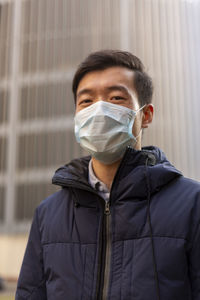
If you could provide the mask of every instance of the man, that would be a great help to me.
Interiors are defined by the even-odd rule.
[[[101,299],[118,300],[200,300],[200,184],[184,177],[170,164],[162,151],[155,147],[141,148],[142,130],[148,127],[153,118],[152,91],[152,82],[139,59],[130,53],[122,51],[105,50],[90,54],[77,70],[73,82],[73,91],[76,105],[75,122],[75,135],[81,146],[92,155],[78,159],[57,170],[52,183],[62,186],[61,190],[44,200],[36,210],[20,275],[16,295],[17,300],[29,299],[34,300],[61,300],[68,299],[97,300]]]

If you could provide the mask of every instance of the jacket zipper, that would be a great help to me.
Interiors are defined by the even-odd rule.
[[[111,258],[111,218],[110,207],[110,203],[108,200],[105,204],[105,212],[104,210],[105,218],[105,228],[106,234],[105,241],[106,239],[105,254],[105,259],[104,276],[102,292],[102,299],[106,299],[108,293],[109,281],[110,272]]]
[[[111,247],[111,230],[110,221],[111,217],[110,212],[110,201],[106,201],[106,203],[104,199],[104,208],[103,213],[102,228],[100,242],[100,248],[98,262],[99,268],[98,266],[97,282],[97,286],[96,295],[95,299],[99,300],[106,299],[106,297],[108,290],[109,277],[110,269]]]

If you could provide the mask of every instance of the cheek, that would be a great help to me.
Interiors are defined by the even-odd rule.
[[[75,110],[75,114],[81,110],[81,108],[77,105],[76,104]]]

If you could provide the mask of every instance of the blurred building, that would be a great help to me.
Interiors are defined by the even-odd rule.
[[[200,157],[198,151],[200,144],[199,130],[200,90],[200,0],[28,0],[0,0],[0,274],[8,277],[17,276],[24,250],[28,231],[34,210],[41,200],[57,189],[51,183],[51,178],[56,168],[83,154],[79,146],[75,141],[73,131],[73,121],[74,105],[71,89],[71,81],[75,68],[87,54],[98,49],[113,48],[128,50],[139,56],[147,68],[147,72],[153,77],[155,88],[154,100],[155,110],[155,120],[151,127],[144,135],[144,145],[153,144],[161,147],[170,159],[185,175],[200,180]]]

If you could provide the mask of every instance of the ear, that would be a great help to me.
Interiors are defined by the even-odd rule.
[[[153,120],[154,108],[153,104],[148,104],[143,108],[142,113],[142,126],[140,127],[144,128],[148,128],[148,126],[152,121]]]

